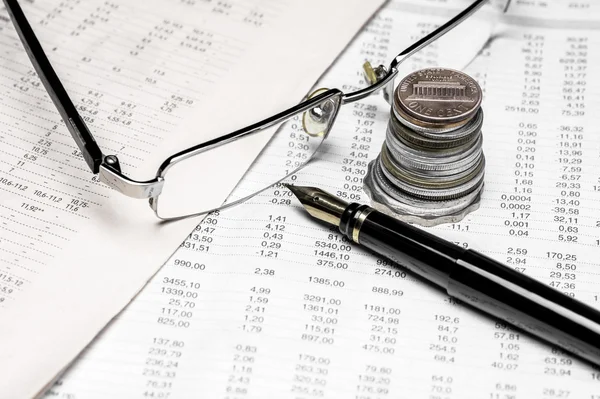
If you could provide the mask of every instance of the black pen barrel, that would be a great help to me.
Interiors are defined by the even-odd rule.
[[[482,254],[469,250],[457,261],[457,265],[451,273],[447,288],[448,294],[487,313],[493,315],[534,335],[595,364],[600,366],[600,312],[593,308],[542,283],[512,269]]]
[[[600,366],[600,312],[593,308],[477,252],[463,248],[396,219],[374,210],[366,205],[350,204],[341,217],[340,231],[354,241],[408,269],[445,289],[449,295],[498,318],[595,364]]]

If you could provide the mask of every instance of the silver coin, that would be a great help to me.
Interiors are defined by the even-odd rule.
[[[431,200],[440,200],[452,198],[457,198],[468,193],[471,189],[483,176],[485,168],[485,158],[482,156],[476,160],[473,166],[454,175],[446,176],[420,173],[403,169],[399,169],[394,166],[388,155],[385,151],[380,154],[378,166],[376,172],[380,172],[386,176],[388,181],[392,182],[394,187],[417,197],[424,198]]]
[[[385,168],[381,166],[381,162],[377,159],[378,163],[374,164],[371,173],[373,178],[386,194],[394,198],[399,201],[403,201],[407,196],[415,199],[432,202],[455,200],[463,198],[480,187],[483,183],[484,177],[484,173],[483,169],[479,170],[475,178],[460,186],[453,188],[441,190],[436,194],[431,190],[425,190],[403,183],[399,185],[385,173]]]
[[[472,167],[482,155],[482,141],[480,137],[475,143],[461,153],[445,155],[446,154],[435,154],[417,151],[394,140],[390,140],[385,143],[382,152],[386,150],[394,165],[398,165],[398,169],[402,168],[412,171],[424,173],[433,174],[440,176],[448,176],[460,173]]]
[[[456,139],[464,137],[473,133],[476,131],[481,130],[484,118],[483,109],[480,107],[476,114],[464,124],[457,128],[450,128],[432,129],[419,127],[400,117],[396,113],[394,109],[390,117],[390,118],[395,120],[408,129],[413,131],[421,136],[433,139],[446,140]]]
[[[463,197],[446,201],[429,201],[416,198],[410,195],[406,195],[400,200],[395,199],[387,194],[387,190],[381,188],[375,180],[373,170],[379,161],[376,160],[369,163],[368,168],[368,172],[364,180],[364,190],[371,199],[372,207],[393,217],[399,218],[407,222],[429,227],[438,225],[444,223],[456,223],[462,220],[467,214],[478,209],[480,204],[481,195],[484,185],[483,183],[471,193]]]
[[[398,137],[410,143],[416,147],[431,149],[439,149],[444,148],[448,149],[458,147],[475,140],[481,135],[481,129],[483,121],[482,113],[478,112],[476,117],[472,118],[469,122],[459,129],[441,134],[434,134],[422,132],[418,132],[406,126],[397,119],[393,113],[388,124],[388,130],[391,130]]]
[[[397,113],[404,113],[411,117],[411,122],[424,127],[442,127],[453,124],[459,124],[470,119],[477,113],[482,101],[482,94],[480,86],[473,78],[459,71],[442,68],[430,68],[414,72],[403,79],[395,91],[394,102],[394,107]]]

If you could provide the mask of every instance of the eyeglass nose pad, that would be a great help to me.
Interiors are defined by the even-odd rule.
[[[317,106],[304,112],[302,118],[302,125],[304,130],[309,136],[316,137],[324,136],[328,130],[331,119],[335,111],[336,106],[331,100],[327,100]],[[320,88],[311,93],[307,98],[310,99],[329,90],[325,88]]]

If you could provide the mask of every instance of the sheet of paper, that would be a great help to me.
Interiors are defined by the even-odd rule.
[[[560,351],[462,306],[431,286],[348,242],[333,230],[314,224],[286,190],[277,186],[241,206],[216,213],[204,220],[139,296],[91,346],[50,392],[47,398],[189,398],[311,398],[510,399],[599,398],[600,372]],[[514,2],[505,24],[497,27],[498,33],[468,70],[485,88],[485,151],[488,163],[482,207],[462,222],[433,228],[434,233],[484,253],[597,308],[600,292],[598,249],[599,154],[597,77],[591,70],[600,59],[598,51],[600,10],[597,2],[571,2]],[[345,107],[318,160],[303,170],[293,182],[318,186],[351,200],[367,202],[360,183],[368,162],[376,156],[383,140],[390,107],[379,96]],[[384,8],[323,81],[323,86],[351,88],[362,84],[358,71],[365,57],[383,62],[433,24],[441,22],[443,2],[396,1]],[[435,64],[439,48],[425,52],[411,62],[410,68]]]
[[[125,173],[140,179],[151,178],[170,150],[197,143],[242,126],[299,101],[381,3],[377,1],[279,1],[252,0],[120,2],[68,0],[64,1],[22,2],[25,11],[76,105],[106,154],[119,154]],[[0,398],[33,397],[60,372],[129,301],[173,252],[199,220],[189,220],[174,224],[160,225],[145,202],[128,199],[102,185],[87,169],[77,149],[36,76],[7,16],[3,13],[0,40],[0,127],[0,376]],[[222,201],[240,176],[222,173],[220,192],[193,185],[190,194]],[[216,101],[230,115],[225,123],[213,109]],[[261,147],[255,142],[245,153],[248,163]],[[262,94],[259,102],[252,92],[240,92],[241,86]],[[297,63],[297,56],[304,55],[309,64]],[[331,20],[329,16],[339,12],[340,19]]]

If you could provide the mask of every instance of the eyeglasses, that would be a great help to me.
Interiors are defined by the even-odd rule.
[[[391,103],[399,66],[410,57],[451,31],[453,37],[439,46],[438,52],[448,57],[440,57],[440,63],[446,67],[445,60],[460,58],[461,48],[465,39],[476,36],[483,45],[492,34],[493,27],[499,16],[508,9],[511,0],[475,0],[452,19],[408,47],[394,58],[388,67],[381,65],[374,68],[368,61],[363,66],[368,87],[345,94],[340,89],[318,89],[304,99],[300,104],[247,127],[202,143],[170,156],[162,163],[153,179],[146,181],[137,181],[129,178],[122,172],[118,157],[114,155],[104,155],[72,102],[50,63],[17,0],[3,0],[19,36],[36,71],[92,172],[98,175],[100,181],[127,196],[139,199],[149,199],[149,205],[159,219],[170,220],[203,214],[242,202],[294,174],[313,158],[330,132],[342,105],[356,102],[382,90],[386,102]],[[258,140],[266,144],[231,195],[222,203],[199,207],[196,199],[188,193],[190,184],[198,184],[208,187],[218,183],[219,173],[236,163],[235,154],[244,150],[247,140]],[[469,53],[462,60],[468,61],[477,55],[481,47]],[[487,2],[491,5],[478,13],[476,18],[469,18]],[[208,163],[212,166],[210,171],[203,170]],[[468,19],[474,23],[470,25],[462,23]]]

